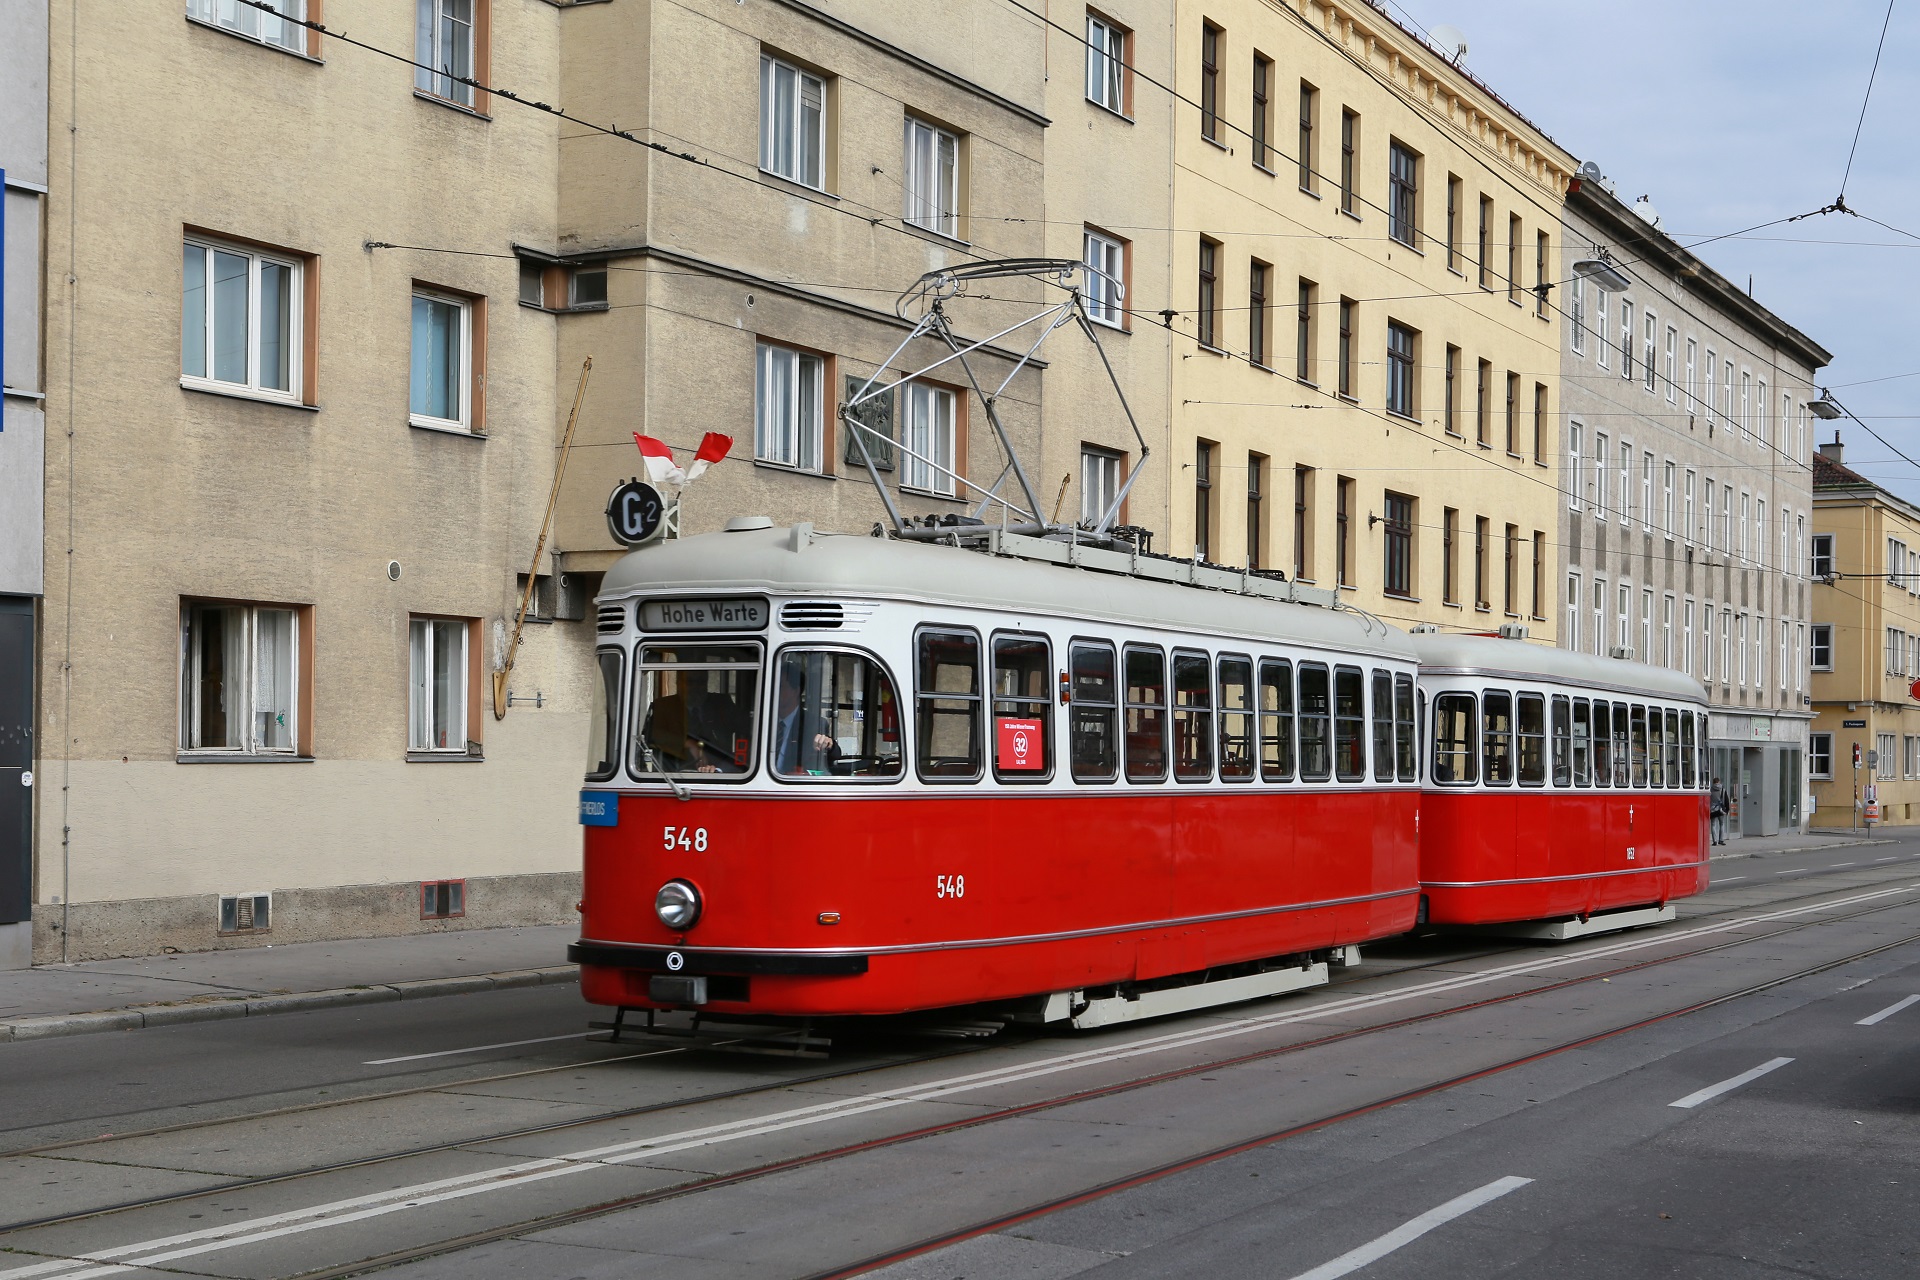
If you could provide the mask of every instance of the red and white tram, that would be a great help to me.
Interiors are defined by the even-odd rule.
[[[1708,885],[1706,692],[1695,679],[1670,670],[1493,637],[1428,633],[1411,636],[1420,660],[1419,686],[1427,716],[1427,774],[1421,808],[1421,883],[1423,920],[1440,925],[1490,925],[1519,921],[1539,922],[1533,936],[1561,937],[1672,917],[1671,901],[1699,892]]]
[[[587,1001],[627,1009],[692,1008],[714,1015],[858,1016],[1032,998],[1039,1017],[1089,1024],[1287,989],[1361,943],[1412,928],[1419,899],[1416,662],[1411,637],[1285,581],[1037,538],[992,534],[985,552],[748,521],[628,554],[607,574],[600,598],[595,762],[582,797],[585,869],[582,939],[573,950]]]

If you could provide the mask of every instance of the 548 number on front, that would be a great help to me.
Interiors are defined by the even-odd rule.
[[[708,847],[708,830],[703,827],[692,828],[667,825],[664,829],[664,850],[668,852],[679,850],[705,852]]]
[[[936,897],[940,899],[954,898],[955,899],[964,897],[966,887],[964,875],[957,874],[953,875],[936,875]]]

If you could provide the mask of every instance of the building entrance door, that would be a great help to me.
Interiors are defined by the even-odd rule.
[[[9,597],[0,599],[0,926],[29,920],[31,908],[31,857],[33,758],[34,615],[30,599]]]

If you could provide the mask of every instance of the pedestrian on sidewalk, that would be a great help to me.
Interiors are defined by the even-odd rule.
[[[1715,846],[1724,846],[1726,842],[1726,820],[1729,809],[1729,798],[1720,778],[1716,776],[1712,781],[1709,798],[1710,826],[1711,844]]]

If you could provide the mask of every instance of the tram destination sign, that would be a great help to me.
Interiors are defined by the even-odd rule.
[[[769,606],[765,598],[717,598],[646,601],[641,607],[641,627],[647,631],[765,630],[768,622]]]

